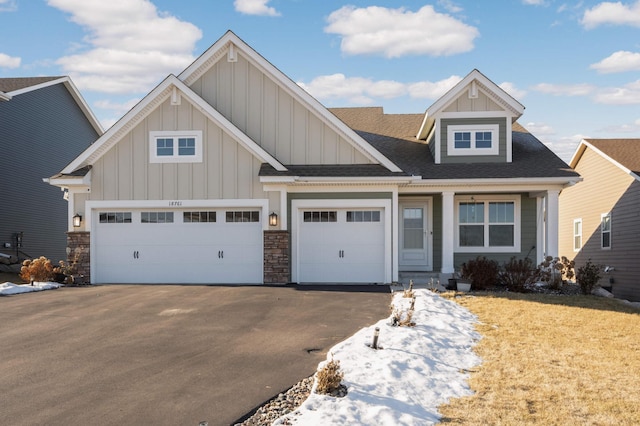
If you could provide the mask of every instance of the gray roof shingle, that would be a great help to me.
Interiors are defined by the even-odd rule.
[[[51,76],[49,77],[29,77],[7,78],[0,78],[0,91],[7,93],[13,91],[22,89],[44,83],[61,78],[61,76]]]
[[[379,165],[286,165],[288,172],[278,172],[269,165],[263,165],[260,171],[260,176],[324,176],[347,177],[421,176],[424,180],[505,178],[578,177],[579,175],[541,142],[516,122],[512,127],[512,163],[486,163],[436,164],[427,144],[423,141],[417,140],[416,136],[424,118],[424,114],[384,114],[382,107],[360,107],[356,108],[330,108],[329,110],[375,148],[402,169],[405,173],[393,173]]]

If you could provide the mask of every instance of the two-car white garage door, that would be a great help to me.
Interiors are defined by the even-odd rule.
[[[128,210],[98,210],[94,215],[94,238],[92,267],[93,281],[99,283],[263,283],[263,253],[262,212],[258,210],[210,209],[138,209]]]

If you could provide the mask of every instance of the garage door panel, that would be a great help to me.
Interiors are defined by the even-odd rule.
[[[298,282],[355,282],[368,283],[385,281],[385,254],[384,209],[367,209],[368,212],[377,211],[375,217],[368,213],[367,218],[370,222],[360,222],[347,221],[348,216],[352,218],[356,217],[351,209],[324,209],[336,212],[334,222],[305,222],[305,218],[319,217],[314,211],[301,209],[298,213],[297,260]],[[358,215],[361,221],[364,215]],[[372,221],[372,216],[379,220]]]
[[[140,211],[133,210],[132,223],[96,223],[95,232],[94,278],[96,282],[131,283],[263,283],[263,238],[261,222],[248,222],[226,223],[224,211],[217,213],[218,222],[183,222],[183,211],[173,211],[174,223],[140,223]]]

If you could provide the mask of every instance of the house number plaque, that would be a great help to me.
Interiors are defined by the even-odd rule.
[[[182,201],[170,201],[169,204],[170,207],[173,207],[182,206]]]

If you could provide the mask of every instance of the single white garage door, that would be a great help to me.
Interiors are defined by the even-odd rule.
[[[95,283],[263,283],[263,239],[260,210],[210,209],[176,210],[148,210],[109,211],[96,211],[94,218],[94,234],[95,239],[92,268]]]
[[[300,209],[298,215],[298,282],[323,283],[339,282],[346,283],[385,283],[385,258],[384,209]]]

